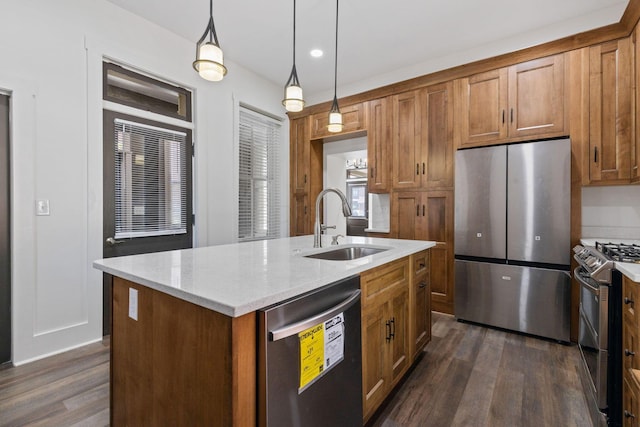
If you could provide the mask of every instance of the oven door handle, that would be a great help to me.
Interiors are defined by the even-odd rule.
[[[583,286],[592,293],[598,296],[600,295],[600,291],[599,287],[596,287],[592,285],[586,281],[582,278],[580,273],[581,267],[576,267],[574,270],[574,276],[579,283],[579,284]]]

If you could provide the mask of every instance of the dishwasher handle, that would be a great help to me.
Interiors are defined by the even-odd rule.
[[[358,289],[351,293],[351,295],[343,301],[335,306],[323,312],[295,323],[286,325],[273,331],[269,331],[269,337],[270,341],[277,341],[299,333],[311,327],[328,320],[349,308],[359,300],[361,293],[362,292]]]

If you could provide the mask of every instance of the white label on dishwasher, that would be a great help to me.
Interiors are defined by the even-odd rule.
[[[325,371],[344,359],[344,313],[340,313],[339,315],[325,322],[324,345],[324,359]]]

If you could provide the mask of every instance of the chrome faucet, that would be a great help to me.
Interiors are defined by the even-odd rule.
[[[343,215],[346,217],[352,216],[352,212],[345,195],[337,188],[329,188],[320,192],[316,200],[315,220],[314,231],[314,248],[322,247],[321,242],[321,235],[322,229],[320,219],[320,203],[325,194],[332,192],[336,194],[341,198]]]

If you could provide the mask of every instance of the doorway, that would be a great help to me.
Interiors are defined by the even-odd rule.
[[[354,236],[364,236],[368,222],[367,201],[367,140],[366,136],[323,143],[323,174],[324,188],[338,188],[346,195],[352,210],[352,216],[346,219],[342,215],[339,198],[329,197],[324,200],[324,222],[337,228],[327,231],[328,234],[338,234]]]
[[[9,132],[9,96],[0,94],[0,364],[10,362],[11,358],[11,256],[10,231],[10,169]]]
[[[192,184],[192,132],[188,129],[111,111],[104,110],[103,122],[103,258],[189,248],[193,246]],[[103,274],[103,336],[111,333],[111,307],[112,275]]]

